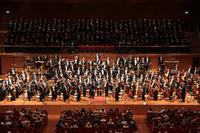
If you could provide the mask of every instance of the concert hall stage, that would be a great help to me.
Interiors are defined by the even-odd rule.
[[[198,101],[193,101],[191,100],[190,102],[182,103],[181,101],[177,101],[177,100],[172,102],[168,100],[160,100],[156,101],[150,100],[145,101],[139,100],[133,100],[125,98],[120,100],[119,102],[115,102],[114,98],[112,99],[107,99],[106,97],[105,101],[96,101],[94,100],[92,101],[88,99],[83,99],[79,102],[76,102],[73,98],[68,102],[63,102],[62,99],[53,102],[49,100],[50,101],[45,101],[44,103],[35,101],[31,101],[31,102],[20,99],[11,102],[6,100],[0,102],[0,111],[2,111],[8,108],[15,108],[19,109],[21,108],[28,107],[34,109],[39,108],[43,108],[47,110],[49,114],[55,115],[59,115],[62,110],[66,109],[70,109],[72,110],[84,108],[90,108],[94,109],[99,108],[107,108],[105,109],[113,108],[126,109],[129,107],[133,109],[135,115],[145,115],[150,106],[152,108],[159,109],[163,107],[170,108],[189,108],[200,109],[200,104],[196,102]],[[27,59],[35,56],[39,54],[25,54],[21,53],[15,54],[17,53],[7,54],[9,53],[5,54],[1,54],[0,56],[1,66],[1,78],[4,79],[6,74],[11,67],[15,67],[17,64],[20,69],[21,69],[24,64],[23,64]],[[162,54],[162,55],[166,60],[167,61],[177,61],[179,65],[180,69],[185,69],[186,71],[188,67],[193,65],[194,60],[195,61],[199,61],[196,59],[199,59],[199,54]],[[79,56],[80,58],[85,57],[86,60],[93,59],[95,59],[96,54],[94,53],[79,53],[74,54],[58,54],[61,56],[70,59],[74,59],[75,56]],[[149,56],[151,59],[151,66],[152,70],[156,71],[158,68],[158,58],[161,54],[133,54],[133,56],[142,56],[144,57]],[[128,57],[131,54],[124,54],[104,53],[100,53],[101,59],[105,60],[107,57],[111,57],[110,59],[112,60],[120,56]],[[51,54],[46,54],[49,55],[54,56]]]
[[[4,111],[6,109],[10,109],[17,108],[15,109],[28,108],[35,109],[37,108],[42,109],[46,109],[50,115],[58,115],[65,109],[75,110],[79,110],[83,108],[88,109],[88,108],[95,109],[99,108],[97,109],[103,108],[107,110],[111,108],[119,108],[120,110],[124,110],[128,108],[132,109],[135,115],[145,115],[147,111],[149,108],[158,109],[162,109],[163,107],[168,109],[177,108],[184,108],[186,109],[191,108],[196,110],[200,110],[200,104],[196,101],[187,101],[184,103],[178,100],[174,101],[164,100],[152,101],[154,100],[148,100],[144,101],[140,100],[131,100],[123,101],[121,100],[117,102],[112,100],[113,101],[109,101],[107,98],[105,102],[104,102],[85,100],[86,101],[82,100],[80,102],[74,101],[68,101],[64,102],[60,100],[54,101],[47,101],[43,102],[33,101],[25,101],[21,99],[17,99],[16,101],[5,101],[5,100],[0,102],[0,111]]]

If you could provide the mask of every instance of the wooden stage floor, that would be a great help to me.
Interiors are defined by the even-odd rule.
[[[134,109],[133,110],[134,114],[139,115],[145,115],[148,109],[151,108],[155,109],[168,108],[187,108],[185,109],[191,108],[195,109],[200,110],[200,104],[195,100],[188,101],[187,99],[185,103],[184,103],[180,100],[170,101],[166,99],[156,101],[152,100],[145,100],[147,101],[139,100],[130,100],[132,99],[125,100],[121,100],[117,102],[113,99],[107,98],[103,101],[90,100],[86,98],[78,102],[71,99],[65,102],[63,102],[60,98],[56,101],[51,101],[49,100],[44,102],[24,100],[20,98],[15,101],[11,101],[5,100],[0,102],[0,111],[3,111],[7,109],[14,108],[18,109],[25,108],[29,108],[34,109],[38,108],[47,110],[49,114],[54,115],[58,115],[65,109],[77,110],[84,108],[88,109],[89,108],[93,109],[100,108],[110,109],[111,108],[119,108],[120,110],[124,110],[128,108]]]

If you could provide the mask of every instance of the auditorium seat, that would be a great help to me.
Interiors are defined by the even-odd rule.
[[[112,133],[119,132],[124,133],[129,132],[133,133],[138,130],[137,129],[136,123],[133,117],[132,111],[129,109],[125,110],[127,111],[120,112],[118,109],[114,110],[111,109],[107,112],[97,109],[93,111],[89,109],[87,112],[84,108],[80,111],[76,110],[78,111],[65,110],[62,112],[59,120],[56,127],[56,131],[57,133],[66,132],[74,132],[78,133],[85,132],[103,132],[101,131],[108,132],[114,132]]]
[[[29,110],[31,109],[27,109],[23,108],[21,111],[17,111],[16,109],[11,110],[7,110],[3,113],[0,114],[0,122],[1,120],[0,127],[0,132],[18,132],[23,133],[28,132],[32,133],[35,132],[42,133],[46,125],[48,117],[47,116],[47,111],[43,110],[39,110],[37,109],[34,111]]]
[[[190,109],[186,110],[180,109],[169,110],[163,109],[159,111],[155,111],[151,109],[148,110],[146,118],[147,118],[147,123],[148,127],[152,130],[153,133],[160,133],[158,132],[165,133],[163,132],[172,133],[187,133],[192,132],[197,133],[197,131],[200,126],[200,111],[198,110],[194,110]]]

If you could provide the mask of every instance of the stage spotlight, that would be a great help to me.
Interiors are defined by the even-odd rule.
[[[10,14],[10,11],[8,10],[5,11],[6,14]]]
[[[186,14],[184,15],[188,15],[189,13],[189,11],[187,9],[184,13]]]

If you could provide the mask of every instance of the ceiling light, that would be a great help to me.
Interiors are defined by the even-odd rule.
[[[10,11],[8,10],[5,11],[6,14],[10,14]]]

